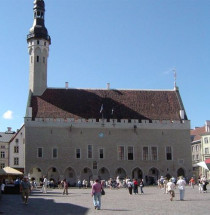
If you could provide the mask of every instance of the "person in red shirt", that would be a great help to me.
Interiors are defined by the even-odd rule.
[[[91,194],[93,198],[93,202],[95,209],[100,210],[101,208],[101,194],[102,186],[99,180],[100,179],[96,179],[93,185],[92,186],[92,190]]]
[[[134,194],[138,194],[138,183],[137,179],[134,179],[133,181],[134,187],[133,188]]]
[[[192,176],[189,182],[190,186],[194,189],[195,181],[193,177]]]

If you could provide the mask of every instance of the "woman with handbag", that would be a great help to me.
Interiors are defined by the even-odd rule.
[[[103,189],[102,185],[101,184],[99,181],[99,179],[96,179],[93,185],[92,186],[92,190],[91,194],[93,198],[93,202],[95,209],[100,210],[101,208],[101,193]]]

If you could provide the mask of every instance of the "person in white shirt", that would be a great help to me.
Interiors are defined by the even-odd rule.
[[[132,196],[133,183],[130,179],[127,184],[130,196],[131,194]]]
[[[1,186],[1,192],[3,195],[5,187],[5,183],[2,183]]]
[[[43,193],[47,193],[47,189],[48,181],[46,177],[44,177],[42,191]]]
[[[174,193],[175,185],[172,179],[170,179],[166,186],[167,188],[168,193],[169,191],[170,196],[170,200],[173,201],[173,197],[175,197],[175,191]]]
[[[185,189],[186,181],[182,178],[184,177],[180,176],[178,181],[177,182],[178,187],[180,194],[180,200],[183,201],[184,199]]]

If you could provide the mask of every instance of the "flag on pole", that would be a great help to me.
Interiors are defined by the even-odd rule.
[[[102,113],[103,109],[103,103],[101,106],[100,113]]]

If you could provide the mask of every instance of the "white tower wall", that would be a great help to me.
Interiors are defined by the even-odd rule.
[[[32,39],[28,42],[29,60],[29,89],[32,91],[33,95],[42,95],[45,90],[46,90],[47,86],[47,63],[49,52],[49,43],[47,40],[43,39]]]

